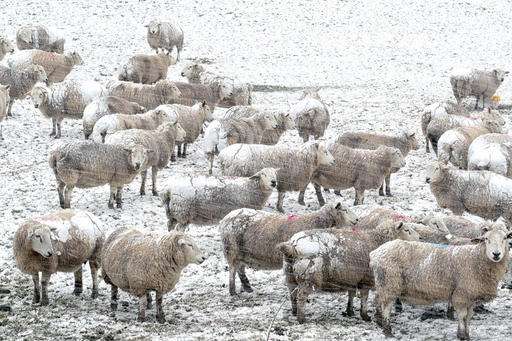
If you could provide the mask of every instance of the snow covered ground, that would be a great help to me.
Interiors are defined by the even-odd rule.
[[[451,97],[448,75],[451,68],[463,66],[493,66],[510,69],[512,47],[508,28],[512,27],[512,2],[496,0],[434,1],[352,0],[299,1],[285,0],[150,1],[62,0],[54,1],[4,0],[0,2],[1,33],[13,39],[18,26],[30,23],[40,23],[59,29],[67,38],[66,50],[76,49],[86,63],[74,71],[72,77],[106,82],[133,53],[150,52],[145,39],[145,24],[155,17],[179,19],[185,32],[185,46],[181,63],[172,69],[169,79],[178,79],[181,68],[188,59],[201,58],[211,61],[210,68],[252,83],[293,87],[322,86],[321,94],[333,115],[327,137],[354,130],[392,132],[409,129],[421,137],[420,116],[424,105]],[[54,177],[47,163],[47,151],[52,142],[49,124],[27,99],[13,105],[14,117],[3,122],[5,140],[0,145],[0,204],[2,208],[0,236],[0,304],[12,306],[12,313],[0,313],[0,339],[105,339],[109,340],[162,339],[224,339],[265,340],[268,326],[275,317],[270,339],[312,339],[377,340],[383,338],[377,325],[341,315],[347,298],[342,294],[312,294],[306,309],[307,324],[299,325],[290,313],[287,291],[280,271],[247,272],[256,292],[230,298],[227,287],[228,273],[216,227],[190,227],[189,232],[210,257],[201,266],[193,265],[185,270],[174,292],[165,297],[164,304],[168,322],[164,326],[154,322],[154,311],[149,311],[147,323],[136,323],[137,303],[132,297],[120,295],[130,305],[121,307],[115,319],[110,316],[108,287],[101,282],[100,297],[94,301],[89,298],[91,284],[88,269],[84,276],[85,289],[82,298],[73,296],[73,274],[53,275],[49,291],[50,305],[42,308],[32,306],[32,280],[15,268],[11,245],[15,229],[23,219],[59,209]],[[88,210],[99,216],[110,230],[123,226],[133,226],[147,230],[166,229],[165,212],[157,197],[138,195],[139,179],[126,190],[123,210],[108,210],[108,187],[74,191],[72,206]],[[376,191],[367,192],[365,204],[354,209],[359,215],[381,205],[412,215],[439,210],[424,180],[424,170],[434,156],[426,155],[423,144],[420,149],[411,153],[406,166],[392,178],[393,198],[378,197]],[[407,306],[393,323],[398,339],[445,340],[455,338],[456,322],[443,319],[420,321],[421,309]],[[498,298],[487,306],[493,313],[475,316],[470,327],[472,337],[477,340],[504,340],[510,338],[512,319],[510,312],[512,295],[509,290],[500,290]],[[159,173],[161,183],[174,174],[206,174],[206,162],[198,142],[191,147],[191,155]],[[255,93],[255,103],[284,109],[300,95],[296,92]],[[298,213],[318,209],[312,186],[306,193],[307,208],[296,204],[297,193],[288,194],[284,206],[287,212]],[[63,140],[82,138],[81,122],[66,120],[62,127]],[[497,92],[505,101],[511,102],[512,82],[509,78]],[[287,143],[299,143],[297,132],[289,132],[283,140]],[[343,203],[350,205],[353,201],[353,190],[343,191]],[[267,209],[272,209],[278,195],[273,194]],[[339,200],[332,194],[327,194],[328,201]]]

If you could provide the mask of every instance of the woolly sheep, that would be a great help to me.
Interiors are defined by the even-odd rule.
[[[47,118],[52,118],[52,131],[50,135],[60,139],[61,136],[61,124],[64,118],[77,119],[81,119],[83,115],[84,110],[88,104],[102,96],[104,89],[100,83],[92,81],[85,81],[81,82],[72,80],[53,85],[49,87],[41,83],[36,84],[31,91],[31,96],[35,107]]]
[[[283,201],[285,193],[289,191],[300,191],[298,200],[299,204],[304,205],[304,192],[307,186],[310,182],[315,171],[320,167],[334,164],[334,158],[330,152],[323,143],[315,142],[307,142],[300,146],[292,146],[284,144],[280,144],[273,146],[246,144],[234,144],[222,150],[219,155],[219,160],[222,174],[230,176],[249,176],[266,167],[272,167],[278,169],[277,180],[278,199],[276,207],[278,211],[283,212]]]
[[[101,223],[96,216],[86,211],[66,209],[51,213],[43,216],[31,218],[23,223],[15,233],[13,244],[13,251],[17,267],[23,272],[32,275],[34,287],[33,304],[41,302],[41,306],[49,304],[47,288],[51,275],[57,272],[74,272],[75,281],[74,294],[78,295],[82,293],[82,264],[88,261],[90,267],[92,279],[92,298],[96,298],[98,294],[97,271],[100,265],[100,254],[104,239],[103,228]]]
[[[505,134],[500,134],[490,133],[478,137],[470,144],[468,151],[468,170],[487,170],[512,178],[512,136]]]
[[[108,208],[113,208],[114,200],[118,208],[122,208],[122,186],[131,182],[140,171],[145,167],[151,151],[137,145],[131,149],[115,145],[108,145],[86,140],[56,143],[49,151],[49,164],[53,171],[58,185],[59,203],[62,208],[69,208],[74,187],[85,188],[98,187],[106,184],[110,184],[110,197],[108,203]]]
[[[336,143],[332,143],[328,148],[329,152],[334,156],[335,161],[333,165],[323,166],[319,167],[313,175],[312,180],[320,206],[325,203],[320,187],[342,190],[354,187],[355,191],[355,196],[354,205],[358,205],[363,203],[365,190],[370,189],[376,189],[380,187],[385,179],[386,175],[404,166],[405,162],[401,152],[395,148],[384,146],[379,146],[376,150],[355,149]]]
[[[0,37],[0,61],[4,58],[6,54],[10,53],[14,53],[14,47],[12,43],[8,38],[1,36]]]
[[[149,155],[146,165],[141,171],[141,179],[140,195],[145,195],[145,184],[147,173],[147,169],[151,168],[152,174],[152,193],[154,196],[158,195],[156,182],[158,171],[166,167],[169,162],[170,157],[176,143],[182,143],[186,134],[178,122],[168,122],[162,124],[155,130],[130,129],[116,132],[106,138],[105,143],[110,144],[115,144],[126,147],[133,148],[137,145],[143,146],[145,149],[153,151]]]
[[[363,149],[376,149],[382,145],[399,149],[405,159],[411,150],[419,150],[419,145],[414,132],[403,132],[399,135],[393,136],[369,133],[358,132],[356,133],[344,133],[337,138],[336,142],[352,148]],[[390,174],[386,174],[385,180],[386,194],[388,196],[392,196],[390,186]],[[379,189],[379,195],[384,196],[384,182]],[[391,169],[392,174],[400,169]]]
[[[83,121],[83,128],[85,139],[88,139],[92,133],[95,124],[101,117],[114,114],[121,114],[132,115],[142,113],[146,111],[146,109],[135,102],[131,102],[119,97],[113,96],[105,96],[93,101],[86,106],[83,112],[82,123]]]
[[[272,168],[264,168],[247,178],[235,177],[205,177],[201,176],[189,177],[173,177],[168,181],[162,194],[162,200],[166,209],[168,221],[168,229],[183,229],[189,224],[204,225],[217,223],[231,211],[240,208],[249,208],[260,209],[264,206],[276,185],[276,170]]]
[[[9,90],[10,100],[8,106],[7,115],[11,117],[12,106],[15,100],[22,100],[30,93],[34,85],[39,82],[48,82],[45,71],[41,66],[33,65],[18,69],[10,68],[0,65],[0,84],[6,85],[10,86]]]
[[[455,237],[471,239],[479,237],[481,234],[481,228],[480,224],[476,223],[469,219],[464,217],[451,215],[447,216],[443,216],[439,215],[429,214],[421,219],[421,223],[427,225],[443,230],[448,231],[451,235]]]
[[[327,108],[320,98],[317,90],[305,90],[301,96],[298,103],[290,107],[290,112],[293,117],[300,137],[306,142],[309,140],[309,136],[311,135],[316,139],[322,137],[330,122],[330,116]]]
[[[64,55],[53,52],[49,52],[38,50],[23,50],[12,55],[8,60],[8,65],[11,67],[23,67],[31,64],[43,66],[50,83],[62,82],[72,70],[75,65],[83,65],[83,61],[78,52],[69,52]]]
[[[50,30],[46,27],[41,25],[29,25],[21,27],[17,32],[16,37],[17,46],[19,50],[24,50],[35,49],[62,54],[64,50],[65,39],[52,30]]]
[[[311,229],[321,229],[351,225],[357,223],[357,218],[353,212],[338,202],[336,205],[327,205],[314,212],[301,215],[284,215],[244,208],[233,211],[221,220],[218,226],[224,247],[224,255],[229,266],[229,291],[231,295],[236,295],[235,276],[237,272],[245,292],[253,292],[245,272],[246,266],[256,269],[265,270],[274,270],[282,268],[282,255],[276,248],[277,244],[287,241],[296,233]]]
[[[505,275],[509,258],[509,249],[508,242],[512,235],[506,228],[505,223],[490,223],[484,235],[474,240],[478,244],[472,245],[441,247],[435,244],[396,240],[388,242],[370,253],[370,266],[373,272],[375,280],[376,299],[382,317],[377,320],[386,336],[393,336],[390,321],[390,308],[397,297],[415,304],[430,304],[441,301],[449,302],[455,308],[458,318],[457,338],[464,340],[469,340],[468,324],[473,314],[473,307],[476,303],[490,301],[496,296],[498,283]]]
[[[176,61],[179,61],[180,54],[183,48],[184,33],[178,22],[169,22],[152,20],[147,26],[147,39],[149,46],[157,52],[161,49],[166,50],[171,53],[175,47],[177,51]]]
[[[152,84],[167,77],[168,69],[170,65],[176,64],[176,60],[167,52],[162,52],[155,55],[148,55],[138,54],[130,58],[127,63],[121,67],[118,79],[121,81],[128,81],[145,84]]]
[[[290,294],[293,315],[296,315],[299,323],[305,323],[304,305],[312,289],[330,292],[338,292],[349,291],[350,294],[346,314],[353,317],[353,297],[356,290],[360,290],[361,298],[360,316],[368,322],[370,318],[367,313],[367,302],[369,291],[373,286],[373,275],[370,270],[369,263],[370,252],[386,242],[398,238],[408,240],[418,240],[418,236],[414,229],[405,226],[403,222],[397,223],[386,221],[373,230],[367,230],[354,228],[334,229],[318,229],[299,232],[292,236],[290,240],[277,246],[284,256],[284,262],[283,269]]]
[[[177,99],[181,97],[181,93],[174,83],[165,79],[159,81],[152,85],[140,84],[130,82],[114,81],[107,82],[107,91],[108,95],[113,96],[120,97],[132,102],[135,102],[149,110],[157,107],[162,104],[168,104],[177,103]]]
[[[167,233],[159,232],[141,232],[135,229],[118,229],[111,234],[106,241],[101,256],[102,274],[105,282],[111,286],[111,307],[113,311],[117,311],[118,289],[125,291],[139,299],[139,309],[138,320],[142,323],[145,319],[146,308],[151,302],[150,291],[156,291],[156,318],[158,322],[165,323],[165,317],[162,305],[163,296],[173,290],[179,279],[182,271],[189,263],[201,264],[206,258],[191,238],[180,232],[172,231]]]
[[[0,85],[0,140],[3,140],[3,135],[2,131],[3,129],[1,123],[5,118],[7,115],[7,113],[9,106],[10,99],[9,94],[9,90],[10,86],[9,85],[3,86],[5,85]]]
[[[485,108],[485,100],[489,103],[491,98],[502,83],[509,72],[500,69],[486,70],[471,69],[471,70],[455,70],[450,77],[450,81],[454,96],[459,104],[465,97],[474,96],[476,97],[475,109],[477,109],[481,97],[482,108]]]
[[[134,129],[154,130],[163,123],[170,121],[169,117],[165,111],[158,107],[143,114],[134,115],[120,114],[114,114],[101,117],[95,124],[91,135],[91,139],[96,142],[104,142],[107,135],[121,130]]]
[[[212,84],[194,84],[182,82],[173,82],[180,91],[182,95],[175,102],[179,104],[191,106],[198,102],[206,101],[213,111],[217,105],[224,99],[230,96],[232,91],[232,88],[224,83]]]

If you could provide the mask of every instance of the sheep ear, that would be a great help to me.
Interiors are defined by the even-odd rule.
[[[490,229],[486,226],[482,226],[481,231],[483,233],[487,233],[489,230]]]
[[[256,174],[250,177],[249,178],[249,179],[254,180],[259,180],[261,179],[261,175],[260,174]]]
[[[207,104],[205,100],[203,100],[201,105],[203,108],[207,106]]]
[[[471,243],[476,244],[482,243],[484,240],[484,238],[482,237],[477,237],[479,238],[475,238],[471,239]]]
[[[497,76],[498,76],[498,70],[496,69],[494,69],[493,72],[494,75]]]
[[[341,207],[341,203],[339,201],[335,207],[335,209],[338,209],[338,211]]]
[[[396,228],[397,230],[401,230],[403,227],[403,222],[402,221],[400,222],[399,223]]]
[[[506,239],[512,239],[512,232],[511,232],[507,234]]]
[[[178,246],[182,247],[183,246],[188,245],[188,243],[185,239],[181,238],[177,241]]]

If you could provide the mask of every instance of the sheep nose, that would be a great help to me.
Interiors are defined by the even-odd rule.
[[[181,75],[183,77],[186,75],[182,72]]]
[[[36,109],[40,106],[38,104],[34,104],[34,106]]]
[[[136,163],[135,165],[135,169],[139,170],[138,169],[140,168],[141,164],[140,163]]]
[[[54,254],[52,252],[48,252],[47,255],[47,257],[50,257]]]
[[[271,182],[271,186],[274,187],[276,187],[277,183],[275,180],[272,180]]]
[[[430,178],[426,178],[426,183],[430,183]]]
[[[493,257],[495,260],[499,260],[500,258],[501,252],[493,252]]]

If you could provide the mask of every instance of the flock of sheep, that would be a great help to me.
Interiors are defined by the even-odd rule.
[[[393,305],[401,312],[401,299],[414,304],[448,303],[448,317],[458,316],[458,339],[469,339],[468,324],[476,305],[492,300],[507,270],[512,209],[512,137],[504,132],[505,121],[494,107],[494,94],[508,73],[498,69],[453,74],[450,79],[457,103],[448,101],[431,105],[424,112],[421,123],[429,151],[431,145],[438,158],[426,178],[440,207],[449,209],[456,215],[408,217],[383,207],[359,218],[341,203],[326,203],[321,191],[355,189],[354,205],[362,204],[366,190],[379,189],[379,194],[391,196],[390,176],[404,166],[407,153],[420,147],[414,133],[404,131],[394,136],[368,132],[344,133],[328,143],[321,139],[330,122],[329,111],[316,90],[305,90],[300,100],[285,111],[263,109],[252,106],[252,86],[210,72],[197,62],[185,66],[181,73],[189,82],[167,80],[167,69],[178,62],[185,35],[177,23],[153,21],[147,25],[147,40],[155,54],[133,56],[120,68],[119,77],[105,85],[91,81],[81,82],[69,79],[68,74],[83,61],[77,52],[64,52],[65,40],[41,25],[21,27],[16,35],[17,52],[8,38],[0,37],[0,60],[10,53],[6,65],[0,65],[0,121],[11,114],[13,102],[29,96],[42,114],[53,121],[51,136],[60,139],[62,119],[82,119],[85,139],[54,143],[49,150],[49,167],[54,171],[61,210],[25,221],[16,232],[13,249],[18,268],[34,278],[34,303],[48,304],[48,281],[54,272],[74,272],[76,294],[82,293],[82,263],[89,262],[93,281],[92,298],[98,295],[97,269],[102,268],[102,277],[111,287],[111,308],[117,310],[118,288],[139,298],[139,320],[144,321],[146,309],[152,304],[151,292],[156,292],[156,319],[165,322],[161,298],[177,284],[182,270],[190,263],[201,263],[205,258],[192,239],[183,232],[189,224],[218,226],[229,271],[229,294],[236,295],[235,279],[238,274],[244,292],[253,291],[244,268],[268,270],[283,269],[290,296],[292,312],[300,323],[305,321],[305,304],[311,291],[348,292],[347,316],[354,316],[353,299],[359,291],[361,319],[371,321],[367,305],[370,289],[375,291],[375,319],[386,335],[392,335],[390,312]],[[144,195],[148,169],[152,176],[152,194],[161,196],[168,220],[168,232],[144,232],[133,229],[118,229],[106,237],[99,219],[90,212],[71,208],[73,189],[110,185],[109,208],[122,208],[122,188],[141,174],[140,195]],[[187,147],[202,135],[209,176],[174,176],[158,190],[158,172],[187,154]],[[321,208],[315,212],[299,215],[282,213],[285,192],[299,192],[298,202],[304,206],[304,191],[312,182]],[[278,142],[283,132],[296,128],[303,144],[291,145]],[[279,192],[275,214],[262,210],[274,189]],[[474,95],[485,110],[468,110],[462,99]],[[466,212],[488,219],[479,222],[459,216]],[[211,176],[216,157],[221,175]],[[214,119],[215,107],[230,108]]]

